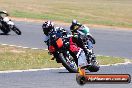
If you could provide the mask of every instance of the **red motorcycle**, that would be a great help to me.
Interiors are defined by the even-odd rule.
[[[57,63],[62,63],[62,64],[69,72],[74,73],[78,72],[78,60],[81,55],[83,50],[74,43],[73,44],[72,37],[68,37],[67,35],[63,35],[63,33],[54,31],[53,30],[50,34],[48,43],[49,47],[48,45],[49,54],[50,52],[56,59]],[[94,63],[91,59],[90,64],[87,62],[86,62],[88,65],[84,67],[91,72],[97,72],[99,69],[99,67],[95,62],[96,59],[94,57]],[[93,58],[92,55],[88,55],[90,56],[88,58],[84,53],[84,56],[82,56],[86,59],[89,58]]]
[[[50,52],[56,59],[57,63],[62,63],[62,64],[69,72],[74,73],[79,72],[77,71],[78,67],[78,61],[76,57],[76,54],[75,53],[79,51],[80,48],[75,46],[75,45],[70,44],[69,39],[70,41],[70,37],[64,36],[62,35],[64,34],[54,31],[50,33],[50,37],[48,43],[49,47],[48,45],[49,54]]]

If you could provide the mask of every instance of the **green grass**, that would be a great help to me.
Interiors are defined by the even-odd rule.
[[[106,25],[111,26],[128,27],[132,28],[132,0],[0,0],[0,5],[2,10],[8,10],[11,15],[11,16],[28,18],[43,19],[56,20],[66,22],[71,22],[72,19],[76,19],[80,21],[81,23],[92,24]]]
[[[114,57],[108,56],[109,57],[105,56],[98,56],[97,58],[98,62],[102,65],[110,65],[118,63],[124,63],[125,62],[125,58],[118,57]]]
[[[62,65],[57,63],[56,61],[52,61],[50,60],[52,56],[48,54],[48,51],[44,50],[37,50],[27,49],[12,47],[8,46],[4,46],[0,45],[0,71],[3,70],[18,70],[33,69],[48,68],[46,67],[51,68],[62,67]],[[121,63],[125,62],[125,59],[123,58],[108,57],[104,56],[98,56],[97,59],[99,61],[100,65],[113,64],[117,63]]]
[[[52,56],[48,55],[47,51],[41,50],[37,50],[25,49],[13,47],[4,46],[0,46],[0,70],[12,70],[16,69],[14,70],[23,69],[32,69],[43,68],[50,67],[48,68],[53,67],[58,67],[62,66],[61,64],[57,64],[55,61],[51,61],[50,59],[51,57]]]

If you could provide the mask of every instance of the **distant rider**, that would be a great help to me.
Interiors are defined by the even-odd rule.
[[[6,23],[5,25],[8,27],[13,27],[11,26],[9,26],[13,24],[13,22],[11,22],[11,21],[8,17],[9,15],[7,11],[0,11],[0,23],[2,21]],[[10,29],[11,28],[9,28],[9,29]]]
[[[2,26],[1,22],[4,21],[6,22],[6,16],[8,16],[8,13],[5,11],[0,11],[0,27],[2,27]],[[4,13],[5,16],[3,16]]]
[[[8,19],[10,18],[6,17],[10,15],[6,12],[8,11],[0,11],[0,20],[2,20],[6,22],[10,20]],[[3,16],[3,14],[4,14],[4,15]]]

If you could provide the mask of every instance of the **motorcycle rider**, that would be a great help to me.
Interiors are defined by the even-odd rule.
[[[80,47],[83,49],[86,55],[89,55],[89,53],[92,53],[93,44],[95,44],[95,40],[92,36],[89,31],[89,28],[84,25],[83,25],[78,22],[76,22],[78,21],[74,19],[72,22],[72,25],[70,27],[71,33],[72,31],[73,38],[73,42],[74,42]],[[89,41],[87,43],[88,47],[83,46],[86,45],[82,42],[84,41]],[[89,52],[87,52],[87,47],[89,50]]]
[[[49,48],[49,44],[48,43],[50,34],[53,30],[58,32],[62,32],[63,35],[67,35],[67,33],[65,29],[61,27],[54,27],[54,23],[50,21],[47,21],[43,23],[42,27],[45,39],[44,40],[44,41],[47,45]],[[70,38],[70,48],[72,49],[73,48],[74,53],[75,51],[78,66],[81,67],[82,66],[86,66],[87,64],[86,57],[85,59],[85,54],[82,49],[76,46],[75,43],[72,42],[72,38]],[[52,61],[54,58],[53,56]]]
[[[44,41],[48,46],[49,36],[52,31],[61,32],[65,35],[66,33],[65,29],[64,29],[61,27],[54,27],[54,23],[50,21],[47,21],[43,23],[42,27],[44,35],[44,39],[45,37]]]
[[[10,15],[6,12],[8,11],[0,11],[0,20],[2,20],[6,22],[10,21],[9,20],[9,19],[10,18],[6,17]],[[2,14],[5,14],[3,17]]]
[[[0,11],[0,21],[3,21],[8,28],[9,29],[13,26],[9,26],[15,24],[12,22],[11,21],[7,16],[8,16],[10,15],[6,12],[8,11]],[[2,23],[1,26],[0,27],[2,27]],[[10,32],[10,30],[7,31]],[[3,14],[4,14],[4,15],[3,16]]]
[[[93,43],[91,44],[95,44],[96,43],[95,40],[90,33],[89,28],[84,25],[80,24],[77,20],[74,19],[72,22],[72,26],[71,24],[70,29],[73,35],[77,37],[78,36],[78,32],[80,32],[77,30],[83,30],[85,34],[85,30],[86,31],[88,32],[89,33],[83,36],[88,37],[89,37],[91,42]],[[84,29],[85,26],[87,29]],[[81,32],[80,34],[82,34]]]
[[[8,13],[5,11],[0,11],[0,21],[1,23],[1,21],[5,18],[1,15],[4,14],[8,16]],[[0,23],[0,28],[2,27],[2,24]]]

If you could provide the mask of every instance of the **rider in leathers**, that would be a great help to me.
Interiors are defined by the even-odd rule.
[[[45,21],[47,22],[44,22],[42,26],[43,32],[45,36],[44,42],[49,46],[48,44],[50,32],[54,30],[54,31],[61,32],[65,35],[66,34],[68,33],[65,31],[66,30],[61,27],[54,27],[54,23],[50,21]],[[84,66],[88,65],[87,64],[86,57],[85,59],[85,54],[81,48],[77,47],[75,43],[72,42],[72,38],[70,38],[69,42],[70,40],[70,48],[73,52],[74,50],[75,55],[76,53],[77,63],[79,67]]]
[[[10,15],[5,11],[0,11],[0,20],[2,20],[6,22],[10,21],[8,20],[10,19],[6,16]],[[2,14],[5,14],[3,17]]]
[[[8,11],[0,11],[0,24],[0,28],[2,28],[2,23],[1,22],[4,22],[6,26],[7,27],[9,28],[7,29],[9,29],[13,26],[10,26],[14,24],[8,17],[10,15],[6,12]],[[10,30],[7,31],[11,32],[10,31]]]
[[[2,14],[6,14],[4,15],[8,16],[8,13],[5,11],[0,11],[0,29],[2,26],[1,21],[4,21],[6,17],[3,17]]]
[[[87,52],[87,48],[90,50],[92,50],[93,46],[94,43],[95,45],[95,40],[92,36],[89,31],[89,28],[84,25],[81,24],[76,21],[78,20],[74,20],[73,19],[72,24],[70,27],[71,33],[72,31],[73,38],[73,42],[77,44],[77,45],[83,49],[86,55],[89,55],[90,52]],[[82,42],[84,41],[89,41],[87,43],[88,47],[83,46],[86,45]]]

